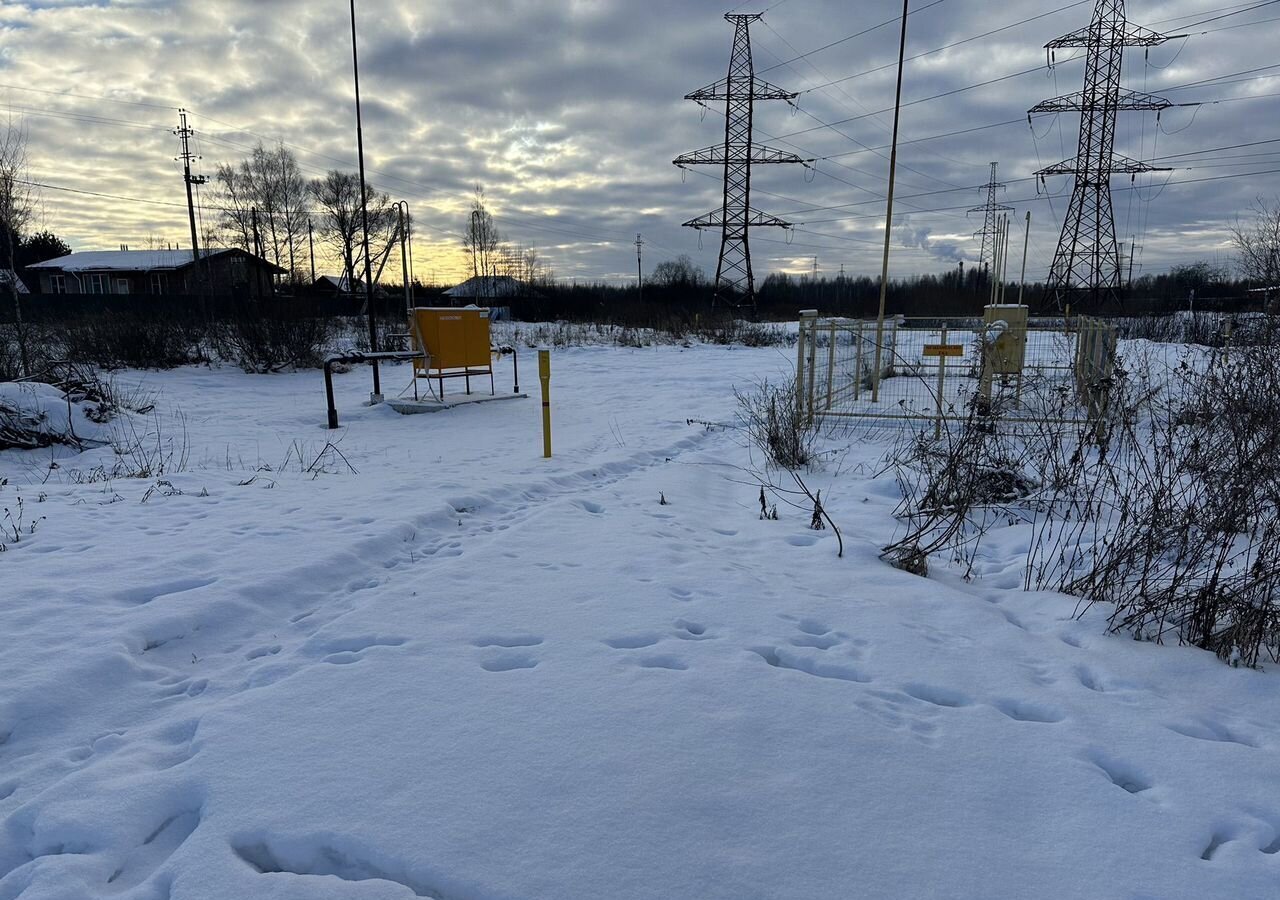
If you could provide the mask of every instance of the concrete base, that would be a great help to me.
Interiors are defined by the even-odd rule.
[[[491,395],[485,394],[459,395],[455,397],[448,397],[443,401],[428,399],[415,400],[402,398],[387,400],[386,404],[399,413],[406,415],[437,412],[464,406],[496,401],[528,398],[527,393],[501,394]]]

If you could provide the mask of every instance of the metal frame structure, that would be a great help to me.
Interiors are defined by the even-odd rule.
[[[1029,114],[1076,111],[1081,114],[1077,156],[1034,173],[1042,180],[1049,175],[1074,174],[1075,183],[1046,286],[1060,310],[1073,301],[1098,309],[1106,302],[1120,299],[1121,277],[1111,192],[1111,176],[1169,170],[1114,154],[1116,114],[1121,111],[1160,111],[1172,105],[1168,100],[1145,93],[1120,88],[1124,47],[1152,47],[1166,42],[1169,37],[1127,22],[1124,0],[1097,0],[1090,25],[1045,44],[1051,65],[1053,52],[1062,48],[1085,48],[1087,52],[1083,91],[1043,101],[1030,109]]]
[[[1000,421],[1012,423],[1077,423],[1097,421],[1106,411],[1117,348],[1116,328],[1101,320],[1074,316],[1070,322],[1032,323],[1026,330],[1025,364],[1015,373],[992,362],[993,334],[978,321],[924,323],[907,320],[886,320],[882,331],[877,321],[819,317],[814,313],[802,313],[798,332],[795,389],[799,407],[808,419],[855,419],[933,422],[939,435],[945,423],[969,419],[976,403],[990,408],[993,399],[1001,401]],[[1023,372],[1036,376],[1024,380]],[[1064,404],[1064,396],[1075,400]]]
[[[974,237],[980,239],[980,254],[978,264],[980,268],[994,258],[995,243],[999,227],[999,213],[1004,212],[1013,212],[1013,207],[997,203],[997,191],[1004,189],[1006,185],[997,181],[998,162],[991,161],[989,182],[983,187],[987,195],[984,205],[970,209],[967,213],[983,212],[984,218],[982,230],[974,233]]]
[[[775,86],[754,76],[749,26],[762,18],[761,14],[740,15],[726,14],[725,19],[735,27],[733,46],[727,77],[687,95],[685,99],[703,104],[721,101],[725,102],[725,135],[723,145],[708,147],[679,156],[673,162],[676,166],[715,165],[723,168],[723,199],[721,209],[685,222],[683,226],[699,229],[720,228],[721,244],[717,268],[713,305],[755,311],[755,287],[749,243],[749,230],[756,227],[791,227],[790,223],[751,207],[751,167],[757,164],[792,164],[809,162],[795,154],[755,143],[753,139],[754,104],[758,100],[793,100],[798,94]]]

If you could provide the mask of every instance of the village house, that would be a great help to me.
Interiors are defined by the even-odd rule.
[[[27,270],[33,281],[28,287],[34,293],[48,295],[71,294],[194,295],[207,292],[215,296],[256,297],[269,296],[273,293],[275,276],[286,274],[286,270],[240,249],[213,249],[201,251],[201,265],[197,268],[191,250],[129,250],[77,252],[29,266]]]

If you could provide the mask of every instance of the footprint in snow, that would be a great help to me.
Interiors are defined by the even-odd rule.
[[[648,647],[658,643],[662,639],[659,635],[652,633],[622,636],[603,640],[605,644],[615,649],[626,650],[638,649]]]
[[[501,636],[487,635],[473,641],[474,646],[483,648],[492,647],[511,648],[536,646],[543,643],[543,639],[539,636],[528,634],[514,634]]]
[[[664,654],[662,655],[654,655],[642,657],[636,661],[641,668],[653,668],[673,670],[688,670],[688,664],[673,655]]]
[[[530,654],[524,653],[505,653],[482,660],[480,664],[483,669],[490,672],[506,672],[521,669],[531,669],[537,666],[539,662],[538,658]]]
[[[673,624],[676,629],[676,636],[681,639],[686,640],[704,640],[713,639],[713,636],[706,634],[707,629],[705,625],[689,620],[681,618],[676,620]]]

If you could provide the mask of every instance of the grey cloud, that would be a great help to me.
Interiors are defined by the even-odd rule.
[[[684,93],[723,76],[733,35],[719,3],[663,1],[501,0],[496,2],[359,0],[365,134],[371,179],[380,189],[412,201],[424,237],[419,249],[445,278],[472,184],[484,183],[500,225],[516,242],[537,245],[563,277],[630,273],[635,231],[645,232],[647,263],[688,252],[705,270],[714,272],[716,239],[678,226],[720,202],[717,178],[691,173],[684,182],[670,161],[676,154],[721,140],[724,119],[680,99]],[[150,0],[144,3],[7,3],[0,11],[0,82],[191,108],[206,171],[238,157],[261,136],[295,145],[308,174],[355,163],[349,32],[344,5],[291,0]],[[1070,182],[1058,178],[1039,193],[1030,175],[1037,167],[1074,155],[1075,117],[1036,118],[1034,137],[1024,112],[1040,99],[1080,89],[1082,66],[1060,54],[1055,70],[1044,68],[1044,42],[1086,24],[1091,6],[1085,4],[909,63],[903,99],[911,101],[1035,66],[1034,72],[903,109],[899,191],[893,273],[936,271],[976,255],[976,244],[953,238],[975,230],[964,211],[980,202],[989,160],[999,160],[1006,204],[1033,212],[1029,274],[1042,278],[1053,252]],[[795,167],[761,168],[755,181],[757,206],[801,222],[788,249],[777,234],[759,234],[758,253],[765,265],[792,266],[791,257],[819,255],[822,270],[877,273],[888,150],[891,116],[876,112],[893,104],[893,67],[824,88],[810,88],[895,61],[896,25],[888,26],[783,66],[779,62],[894,17],[901,7],[893,0],[789,0],[753,29],[756,68],[772,82],[804,92],[795,115],[782,103],[760,104],[758,138],[822,160],[810,181]],[[55,185],[179,203],[171,111],[0,88],[0,101],[83,118],[28,118],[33,173]],[[1257,194],[1276,194],[1275,175],[1160,187],[1169,174],[1115,181],[1117,231],[1145,246],[1138,259],[1148,270],[1227,253],[1224,230]],[[1148,158],[1268,138],[1278,101],[1259,99],[1188,109],[1122,117],[1116,146],[1127,155]],[[1270,32],[1264,27],[1213,32],[1126,58],[1126,82],[1154,93],[1203,78],[1271,64]],[[129,204],[48,191],[43,200],[48,224],[79,247],[110,247],[155,233],[177,239],[186,232],[181,207]],[[909,55],[1047,11],[1049,4],[1019,0],[996,5],[949,0],[910,16]],[[1132,21],[1172,31],[1205,16],[1203,2],[1128,3]],[[1170,91],[1179,102],[1277,91],[1278,80]],[[1171,173],[1174,182],[1278,167],[1260,158],[1199,163],[1235,168],[1197,168]],[[917,138],[1000,122],[1008,124],[914,144]],[[128,128],[82,117],[125,119],[151,127]]]

